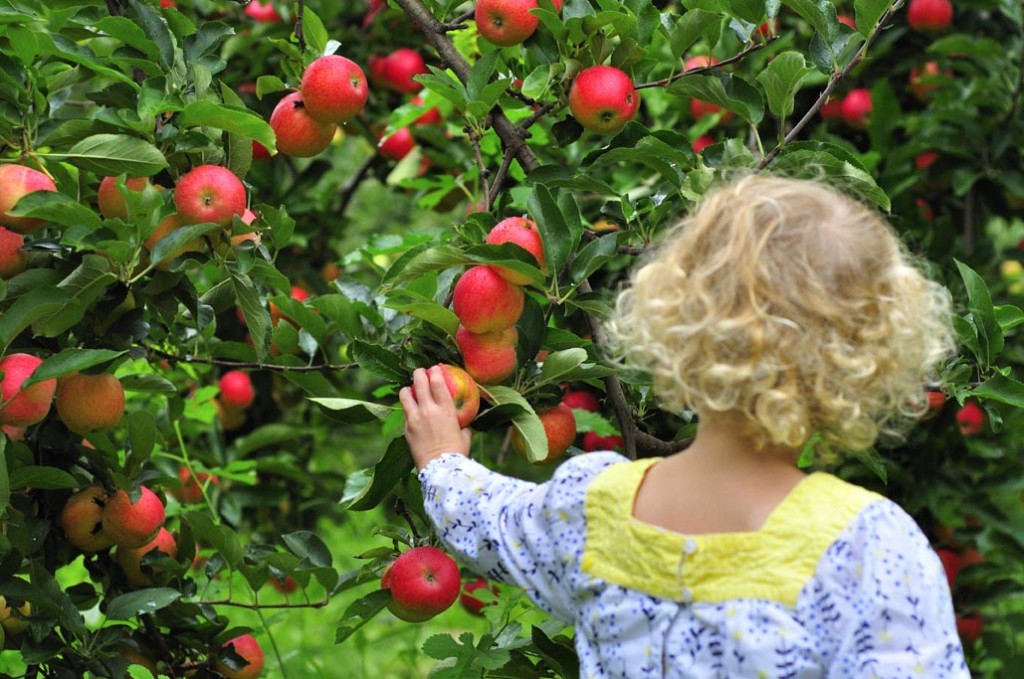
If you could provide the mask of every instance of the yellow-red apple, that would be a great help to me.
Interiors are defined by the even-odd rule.
[[[0,279],[8,279],[26,270],[28,257],[27,252],[23,249],[24,239],[22,235],[0,226]]]
[[[524,249],[532,255],[537,265],[542,271],[546,271],[546,266],[543,241],[535,221],[520,217],[511,217],[498,222],[491,230],[485,240],[486,244],[495,244],[512,243]],[[518,285],[526,285],[533,281],[528,276],[511,270],[506,267],[495,266],[494,269],[504,278],[511,283]]]
[[[541,411],[537,413],[544,429],[548,445],[548,454],[546,458],[535,463],[537,464],[549,464],[560,458],[570,446],[576,435],[576,421],[572,410],[562,402],[556,406]],[[522,457],[526,458],[526,446],[518,429],[514,429],[511,440],[511,445]]]
[[[94,485],[77,492],[70,496],[66,502],[62,511],[60,522],[67,538],[70,543],[85,552],[97,552],[112,546],[114,541],[102,530],[103,509],[108,495],[100,486]]]
[[[129,549],[141,547],[153,539],[164,523],[165,515],[164,507],[158,496],[145,486],[140,486],[141,494],[137,502],[132,503],[129,494],[123,490],[116,491],[107,501],[104,508],[102,522],[103,529],[116,545]]]
[[[493,332],[478,334],[472,333],[460,325],[454,338],[463,356],[465,369],[478,384],[489,385],[501,383],[514,373],[517,362],[516,346],[518,338],[518,332],[514,326]]]
[[[448,364],[438,364],[442,371],[448,390],[454,401],[459,426],[463,428],[467,427],[477,415],[480,405],[480,394],[478,385],[468,373],[460,367]],[[415,387],[412,388],[412,397],[416,398]]]
[[[6,213],[12,210],[23,196],[36,191],[57,191],[56,186],[52,179],[42,172],[23,166],[10,164],[0,165],[0,226],[4,226],[15,232],[22,234],[31,233],[43,227],[45,222],[39,218],[16,217],[10,216]]]
[[[179,219],[185,224],[191,224],[212,222],[224,226],[230,225],[235,215],[241,216],[246,208],[246,194],[244,186],[237,176],[227,168],[215,165],[202,165],[193,169],[178,179],[174,193],[174,201]]]
[[[453,291],[453,309],[463,325],[472,333],[485,333],[500,330],[513,326],[521,316],[524,308],[524,294],[522,288],[507,281],[490,266],[474,266],[465,272],[456,284]]]
[[[150,575],[142,570],[142,558],[154,550],[173,558],[178,553],[174,536],[164,528],[160,528],[156,536],[149,542],[138,548],[132,548],[118,547],[116,551],[116,559],[123,571],[129,584],[136,587],[146,587],[154,585]],[[153,575],[160,571],[154,569]]]
[[[337,129],[337,124],[319,122],[307,113],[300,92],[294,92],[283,98],[277,105],[271,115],[269,123],[275,134],[277,143],[277,150],[286,155],[305,158],[318,155],[329,146]]]
[[[127,207],[123,196],[118,190],[116,184],[118,177],[107,176],[101,182],[98,190],[97,201],[99,209],[102,216],[107,219],[119,218],[123,219],[127,218]],[[127,178],[125,183],[127,190],[138,193],[142,192],[150,181],[145,177]]]
[[[61,379],[56,391],[56,405],[58,416],[69,430],[78,434],[86,434],[98,429],[105,429],[117,426],[125,410],[125,397],[124,390],[120,382],[114,375],[107,373],[92,375],[78,373]]]

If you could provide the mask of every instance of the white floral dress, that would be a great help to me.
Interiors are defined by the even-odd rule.
[[[635,495],[654,458],[633,462],[611,452],[581,455],[562,463],[548,483],[538,484],[508,478],[458,454],[442,454],[420,472],[426,508],[445,545],[470,568],[491,579],[522,587],[540,607],[574,625],[582,678],[648,678],[895,679],[969,679],[956,629],[951,597],[941,563],[915,522],[896,503],[825,473],[810,474],[777,506],[759,531],[686,536],[642,522],[631,516]]]

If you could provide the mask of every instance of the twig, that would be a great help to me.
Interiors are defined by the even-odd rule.
[[[491,172],[485,166],[480,148],[480,137],[478,131],[474,129],[468,129],[467,131],[470,139],[474,154],[475,159],[479,170],[483,188],[484,195],[489,197],[491,192],[488,179]]]
[[[541,107],[527,118],[522,121],[519,125],[519,127],[524,133],[542,117],[546,115],[553,110],[565,105],[562,101],[558,100],[547,103]]]
[[[853,68],[864,59],[868,50],[880,33],[892,19],[895,14],[904,5],[904,0],[896,0],[882,16],[857,53],[843,69],[834,72],[826,86],[812,106],[781,141],[757,164],[756,169],[763,170],[775,159],[786,145],[793,141],[820,110],[837,86],[849,73]]]
[[[503,465],[506,459],[511,443],[513,428],[509,427],[505,435],[496,460],[496,464],[500,467]]]
[[[399,499],[396,499],[395,506],[396,513],[404,519],[409,526],[414,545],[420,543],[421,537],[412,516],[403,500]]]
[[[294,28],[294,32],[299,45],[300,52],[305,52],[306,48],[306,44],[304,36],[303,25],[304,8],[305,0],[298,0],[297,11]]]
[[[475,7],[474,7],[448,22],[441,23],[440,26],[445,32],[449,32],[466,28],[465,22],[474,17],[475,13]]]
[[[512,148],[506,148],[503,160],[496,174],[490,188],[490,192],[485,197],[485,211],[490,211],[501,190],[511,165],[514,155]]]
[[[357,190],[368,174],[375,162],[380,158],[379,154],[374,153],[363,162],[352,177],[343,185],[339,191],[341,198],[341,202],[336,211],[337,216],[343,216],[352,200]]]
[[[442,59],[453,71],[463,84],[468,82],[471,70],[470,66],[454,46],[438,20],[425,6],[420,0],[394,0],[413,21],[418,24]],[[536,156],[526,143],[515,126],[498,106],[491,113],[493,127],[501,140],[505,149],[512,149],[524,171],[528,173],[537,168],[540,164]]]
[[[779,36],[775,36],[764,42],[754,44],[746,48],[740,52],[720,62],[710,65],[682,71],[671,76],[660,80],[639,84],[633,87],[637,90],[656,87],[664,87],[682,78],[703,73],[708,71],[715,70],[739,61],[743,59],[750,54],[760,50],[779,39]]]
[[[173,657],[164,637],[150,614],[144,614],[140,616],[148,634],[157,644],[162,654],[162,657],[166,659],[169,665]],[[172,677],[177,675],[172,670]]]
[[[644,254],[646,251],[646,247],[640,247],[624,245],[619,245],[617,249],[617,253],[626,255],[637,256]],[[586,228],[583,232],[582,237],[589,242],[591,242],[598,239],[599,237],[596,233]]]
[[[264,604],[257,603],[249,604],[229,600],[209,601],[210,600],[196,602],[200,605],[237,607],[256,611],[264,609],[287,609],[310,608],[316,609],[325,607],[330,602],[329,597],[319,601],[315,602]]]
[[[301,366],[289,366],[274,364],[226,360],[197,356],[180,356],[152,347],[147,347],[148,351],[170,361],[188,363],[195,363],[242,369],[267,370],[285,372],[310,372],[327,370],[336,371],[342,371],[358,367],[357,363],[339,364],[325,364]]]

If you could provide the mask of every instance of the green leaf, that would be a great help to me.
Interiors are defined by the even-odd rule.
[[[96,29],[112,37],[116,38],[125,44],[136,49],[154,61],[159,57],[159,52],[154,42],[148,37],[143,29],[135,22],[123,16],[107,16],[99,20],[95,25]]]
[[[677,59],[699,40],[705,38],[712,44],[718,41],[710,36],[713,30],[718,31],[723,19],[721,14],[708,11],[703,9],[693,8],[684,13],[677,22],[671,33],[670,42],[672,53]]]
[[[137,374],[135,375],[127,375],[121,379],[122,387],[127,391],[171,394],[177,393],[177,388],[169,381],[165,378],[158,375]]]
[[[804,79],[815,70],[806,64],[803,54],[795,51],[788,51],[777,55],[757,77],[758,81],[764,88],[770,110],[778,117],[785,118],[793,112],[795,96]]]
[[[156,443],[158,432],[156,418],[151,412],[140,410],[131,413],[128,417],[128,432],[132,455],[139,460],[148,459]]]
[[[562,381],[564,375],[569,373],[582,364],[587,358],[587,351],[582,348],[574,348],[551,353],[544,360],[540,376],[538,380],[538,385],[542,384]]]
[[[1012,305],[1000,305],[994,307],[995,316],[1000,327],[1004,333],[1009,330],[1024,324],[1024,312],[1019,307]]]
[[[96,255],[86,255],[79,266],[62,281],[58,284],[58,288],[67,293],[61,304],[50,310],[48,314],[33,321],[33,330],[37,336],[55,337],[65,332],[82,320],[86,312],[95,300],[112,284],[117,280],[117,276],[109,270],[111,266],[106,258]]]
[[[5,353],[6,349],[14,338],[26,328],[38,319],[54,312],[64,305],[68,297],[68,293],[61,289],[43,287],[31,290],[20,298],[0,316],[0,353]]]
[[[1004,403],[1017,408],[1024,408],[1024,383],[1002,375],[998,375],[987,380],[970,391],[971,394],[980,398]]]
[[[260,302],[259,295],[253,283],[249,277],[232,272],[231,280],[236,299],[244,317],[258,357],[262,360],[267,356],[271,339],[271,321],[267,307]]]
[[[65,471],[54,467],[36,466],[26,466],[15,469],[11,474],[10,481],[10,488],[34,488],[50,490],[58,489],[75,488],[79,485],[77,480]]]
[[[412,471],[414,466],[408,444],[404,437],[398,437],[389,444],[388,449],[372,470],[362,470],[362,474],[350,476],[346,484],[344,494],[339,503],[343,510],[366,511],[377,507],[380,503],[395,486]]]
[[[310,531],[298,531],[282,535],[282,539],[290,551],[298,557],[315,567],[328,568],[332,566],[332,557],[329,549],[322,539]]]
[[[335,643],[339,644],[343,642],[384,609],[392,599],[390,590],[376,590],[357,600],[348,606],[340,619],[336,630]]]
[[[83,370],[112,361],[125,355],[128,351],[116,351],[104,349],[85,349],[71,348],[62,351],[44,360],[42,364],[37,368],[23,386],[26,387],[38,382]]]
[[[481,392],[496,406],[510,404],[518,406],[520,410],[512,419],[513,426],[519,432],[524,444],[527,460],[531,462],[539,462],[545,460],[548,456],[547,438],[543,425],[530,404],[514,388],[499,386],[481,386]]]
[[[667,89],[672,93],[703,100],[722,107],[735,113],[751,124],[757,124],[763,119],[764,105],[760,92],[739,75],[714,70],[709,72],[682,77]]]
[[[13,216],[22,216],[42,219],[48,222],[68,227],[84,226],[91,230],[95,230],[102,227],[102,220],[92,209],[62,193],[51,191],[37,191],[24,196],[17,204],[17,208],[7,213]]]
[[[323,56],[328,42],[329,36],[323,22],[318,15],[307,6],[304,7],[302,28],[304,37],[310,52],[314,56]]]
[[[837,19],[836,6],[829,0],[783,0],[783,4],[791,8],[804,19],[829,43],[835,38],[839,28],[839,24]]]
[[[116,596],[106,608],[106,618],[112,620],[128,620],[140,615],[151,614],[166,607],[181,597],[182,593],[175,589],[169,588],[149,588]]]
[[[854,0],[855,17],[855,21],[858,31],[866,37],[873,31],[881,17],[892,4],[892,0]]]
[[[391,406],[387,406],[379,403],[346,398],[312,398],[307,399],[330,410],[341,411],[356,408],[360,408],[364,409],[378,419],[382,420],[389,416],[395,410]]]
[[[222,104],[209,100],[199,100],[187,105],[179,117],[179,124],[181,128],[198,127],[211,127],[259,141],[272,153],[276,150],[276,136],[267,122],[257,114],[245,107]]]
[[[425,321],[441,329],[449,335],[454,337],[459,325],[459,319],[452,311],[435,302],[427,301],[389,301],[384,306],[410,315]]]
[[[369,343],[358,339],[353,341],[351,348],[351,356],[361,367],[393,383],[407,384],[410,380],[409,373],[402,365],[395,353],[379,345]]]
[[[579,251],[572,263],[570,269],[570,280],[574,283],[578,283],[586,279],[605,264],[617,255],[618,239],[615,233],[611,233],[592,241]]]
[[[141,2],[136,2],[132,4],[136,11],[139,22],[146,35],[157,48],[159,66],[170,71],[174,63],[174,41],[171,35],[168,24],[160,14]]]
[[[986,367],[993,364],[1005,345],[1002,331],[997,321],[990,293],[984,280],[971,268],[959,260],[954,260],[965,285],[968,296],[968,306],[974,326],[977,330],[981,349],[983,362]]]
[[[237,533],[227,526],[214,524],[212,518],[201,512],[189,512],[182,515],[181,519],[190,527],[195,535],[196,542],[213,548],[232,569],[237,568],[243,557],[243,551]]]
[[[888,212],[891,208],[891,204],[888,196],[877,184],[871,174],[848,160],[835,156],[831,151],[800,148],[791,150],[787,146],[771,165],[771,169],[792,177],[796,177],[825,179],[829,183],[846,190],[854,192]]]
[[[552,191],[542,184],[537,184],[528,199],[528,210],[536,222],[544,243],[545,257],[548,271],[556,272],[560,271],[579,242],[582,235],[582,226],[579,222],[579,212],[569,192]]]
[[[133,177],[149,177],[167,167],[167,161],[161,152],[150,143],[138,138],[122,134],[96,134],[79,141],[69,151],[62,153],[39,154],[49,157],[62,158],[79,168],[102,175],[117,176],[125,173]]]
[[[288,89],[287,84],[277,76],[269,75],[265,75],[257,78],[256,85],[256,95],[261,100],[267,94],[274,93]]]
[[[766,13],[766,0],[721,0],[728,10],[729,14],[749,23],[758,24],[764,20]]]

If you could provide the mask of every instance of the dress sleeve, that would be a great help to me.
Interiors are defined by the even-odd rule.
[[[586,534],[584,504],[586,489],[592,479],[610,464],[626,460],[616,453],[590,453],[575,457],[561,464],[550,481],[538,484],[511,478],[489,470],[479,463],[457,454],[446,454],[434,459],[420,471],[425,507],[444,545],[467,566],[490,579],[519,586],[543,609],[568,623],[573,620],[572,576],[577,572]]]
[[[951,595],[941,562],[912,518],[893,502],[882,499],[868,505],[829,548],[819,567],[813,596],[816,601],[814,619],[825,656],[830,679],[848,679],[866,677],[884,679],[914,676],[966,679],[970,677],[956,628]]]

